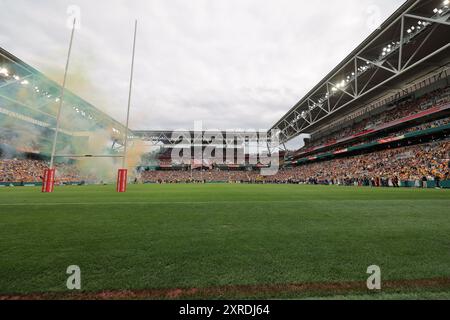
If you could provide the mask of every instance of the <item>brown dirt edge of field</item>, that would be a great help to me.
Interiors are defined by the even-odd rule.
[[[96,292],[56,293],[45,293],[0,295],[0,300],[92,300],[153,299],[178,299],[201,298],[239,297],[252,297],[254,296],[275,297],[282,294],[300,294],[311,293],[323,295],[331,294],[338,295],[349,293],[367,293],[372,292],[367,289],[365,282],[353,282],[326,282],[308,283],[288,284],[246,285],[226,286],[199,288],[152,289],[144,290],[119,290]],[[441,289],[450,289],[450,278],[437,278],[433,279],[401,280],[382,281],[382,290],[401,290],[428,289],[432,290]]]

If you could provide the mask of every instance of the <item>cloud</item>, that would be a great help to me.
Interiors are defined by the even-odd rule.
[[[373,8],[377,9],[381,20],[386,18],[403,2],[399,0],[329,0],[317,2],[293,0],[163,0],[109,1],[65,0],[59,1],[3,0],[0,15],[0,45],[28,63],[57,80],[61,80],[70,31],[66,28],[68,5],[77,5],[81,10],[81,28],[76,34],[70,72],[74,81],[69,81],[69,88],[118,120],[124,122],[127,99],[133,22],[136,17],[139,21],[139,27],[131,120],[132,129],[159,129],[192,128],[194,120],[202,120],[206,128],[269,128],[353,49],[372,32]]]

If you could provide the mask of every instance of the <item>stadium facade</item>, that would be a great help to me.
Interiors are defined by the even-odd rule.
[[[357,110],[367,113],[386,106],[419,89],[424,85],[423,81],[435,81],[448,78],[448,70],[450,59],[450,14],[448,1],[440,0],[410,0],[405,3],[312,89],[270,129],[280,131],[280,142],[286,142],[302,133],[311,133],[315,137],[335,126],[344,127],[345,118]]]
[[[51,143],[55,129],[58,105],[61,97],[61,86],[43,74],[4,49],[0,47],[0,124],[1,122],[0,132],[3,142],[22,151],[44,155],[49,155]],[[121,143],[125,126],[77,95],[66,89],[64,96],[63,115],[60,131],[61,135],[58,142],[60,149],[77,140],[82,142],[89,138],[91,132],[98,130],[105,130],[111,133],[112,143]]]

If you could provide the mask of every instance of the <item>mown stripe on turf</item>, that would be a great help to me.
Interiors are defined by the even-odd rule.
[[[214,204],[245,203],[313,203],[336,202],[365,202],[363,203],[372,202],[404,202],[411,201],[415,202],[419,201],[421,202],[425,201],[442,202],[450,202],[448,199],[434,199],[432,200],[426,199],[404,200],[392,199],[357,200],[341,199],[334,199],[332,200],[241,200],[219,201],[160,201],[138,202],[134,201],[128,202],[43,202],[35,203],[37,202],[11,203],[1,203],[0,206],[49,206],[72,205],[118,205],[122,204],[131,205],[146,205],[150,204],[161,205],[165,204],[169,205],[178,204]]]

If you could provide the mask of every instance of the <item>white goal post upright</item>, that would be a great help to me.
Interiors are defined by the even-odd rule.
[[[127,156],[128,148],[129,128],[130,108],[131,104],[132,90],[134,70],[134,66],[136,45],[137,27],[139,21],[135,20],[133,43],[132,55],[129,87],[128,98],[127,111],[124,144],[124,153],[122,161],[122,169],[119,169],[118,173],[117,182],[117,192],[126,192],[127,180]]]
[[[74,36],[76,25],[76,20],[74,17],[72,28],[68,52],[59,102],[56,120],[55,133],[53,141],[50,163],[50,167],[44,171],[42,192],[46,193],[50,193],[54,191],[54,186],[56,173],[55,164],[55,158],[59,157],[70,158],[122,158],[122,169],[119,169],[117,179],[117,192],[126,192],[127,180],[127,157],[129,132],[129,123],[131,100],[134,69],[135,51],[136,47],[137,25],[139,21],[135,20],[131,70],[129,89],[127,110],[125,135],[124,140],[124,151],[123,155],[105,155],[99,154],[95,155],[89,154],[84,155],[84,154],[75,155],[67,154],[56,154],[56,148],[61,119],[62,108],[63,104],[70,59],[71,55]]]
[[[72,28],[69,46],[65,68],[59,103],[57,115],[56,122],[55,132],[53,142],[51,156],[49,169],[45,170],[43,178],[42,192],[46,193],[50,193],[54,191],[55,174],[54,161],[57,141],[60,124],[62,107],[63,103],[67,77],[72,47],[76,24],[76,18],[74,18]]]

